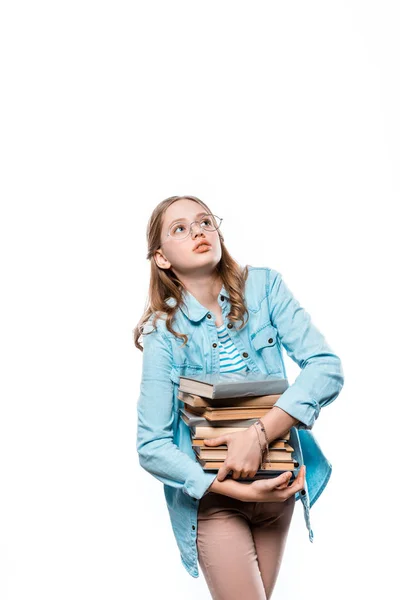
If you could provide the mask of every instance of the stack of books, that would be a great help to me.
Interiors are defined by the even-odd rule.
[[[246,374],[238,373],[210,374],[201,373],[195,376],[181,376],[178,391],[178,399],[184,403],[180,410],[180,416],[190,429],[192,447],[199,462],[205,471],[217,472],[227,457],[228,445],[208,446],[204,444],[204,439],[216,438],[223,434],[234,433],[245,430],[271,410],[280,396],[289,386],[286,378],[274,378],[261,373],[252,373]],[[269,463],[266,457],[253,478],[239,478],[238,481],[251,481],[268,477],[275,477],[286,471],[292,471],[292,481],[294,477],[294,470],[300,465],[293,455],[294,449],[289,443],[290,430],[278,439],[273,440],[269,445]],[[226,477],[232,477],[231,473]]]

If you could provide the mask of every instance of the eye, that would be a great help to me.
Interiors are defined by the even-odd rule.
[[[179,228],[184,229],[185,229],[185,225],[183,224],[178,224],[174,225],[171,231],[173,235],[174,234],[177,233],[177,232]]]
[[[202,221],[202,223],[206,223],[207,226],[210,226],[212,223],[210,219],[208,218],[204,218]]]

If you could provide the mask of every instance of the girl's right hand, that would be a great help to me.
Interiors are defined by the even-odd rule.
[[[288,483],[291,477],[291,473],[287,471],[274,478],[258,480],[246,485],[248,489],[248,494],[246,491],[246,500],[251,502],[283,502],[285,501],[297,492],[299,492],[304,489],[305,477],[305,465],[302,465],[299,470],[297,476],[293,481],[293,482],[289,487]]]

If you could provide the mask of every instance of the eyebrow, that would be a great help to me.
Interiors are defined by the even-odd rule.
[[[175,222],[184,220],[184,218],[180,218],[173,220],[169,225],[170,228]],[[204,211],[197,214],[196,217],[198,217],[202,215],[209,214],[207,211]]]

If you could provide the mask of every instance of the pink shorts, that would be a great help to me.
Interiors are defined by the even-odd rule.
[[[208,492],[199,500],[197,535],[198,560],[213,599],[218,600],[270,600],[279,571],[295,504],[295,495],[284,502],[245,502],[213,492]]]

